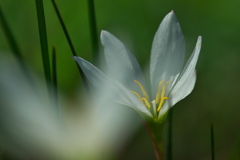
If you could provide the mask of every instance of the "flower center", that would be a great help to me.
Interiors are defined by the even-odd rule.
[[[152,106],[154,111],[154,112],[159,111],[160,111],[160,110],[164,103],[164,101],[168,99],[169,98],[165,96],[166,88],[169,82],[168,80],[164,85],[164,81],[160,81],[158,85],[158,88],[155,100],[152,101],[152,105],[149,102],[149,97],[142,84],[138,81],[134,80],[135,83],[137,83],[142,92],[143,96],[142,98],[140,95],[140,94],[134,91],[131,91],[132,93],[136,95],[141,102],[148,108],[150,109],[151,107]],[[158,106],[157,108],[155,107]]]

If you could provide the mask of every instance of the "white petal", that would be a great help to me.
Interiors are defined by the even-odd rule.
[[[167,86],[172,86],[173,82],[175,78],[180,72],[182,69],[183,64],[185,55],[185,42],[184,37],[182,33],[180,25],[173,11],[168,14],[165,17],[161,23],[155,35],[152,46],[151,54],[150,75],[153,95],[155,95],[157,91],[157,87],[159,82],[163,80],[166,81],[170,81],[169,85]],[[172,87],[168,87],[169,90]]]
[[[173,106],[178,102],[183,99],[191,93],[194,88],[196,80],[196,72],[193,70],[191,74],[188,75],[188,77],[185,82],[180,85],[182,86],[179,86],[179,89],[174,91],[173,93],[172,91],[171,102],[171,106]]]
[[[109,81],[109,80],[105,74],[93,65],[87,61],[79,57],[75,56],[73,58],[78,64],[83,71],[85,75],[94,87],[100,87],[100,86],[108,81]]]
[[[201,47],[201,36],[199,36],[198,39],[196,46],[192,54],[179,77],[175,85],[170,94],[171,102],[171,106],[175,105],[178,102],[184,98],[191,93],[192,89],[193,90],[196,79],[196,75],[195,70],[196,65],[199,55]]]
[[[93,65],[87,61],[79,57],[72,57],[75,59],[82,69],[84,73],[88,79],[94,86],[99,88],[99,86],[101,90],[102,88],[102,92],[109,92],[107,95],[109,96],[105,98],[107,98],[110,99],[118,103],[126,105],[133,108],[141,114],[143,114],[151,117],[151,114],[147,109],[133,93],[129,90],[119,83],[115,81],[111,80],[101,71]]]
[[[194,69],[192,73],[188,75],[188,77],[185,82],[181,84],[180,88],[174,92],[172,96],[170,96],[170,99],[165,102],[160,111],[158,118],[161,118],[162,114],[163,115],[172,107],[178,102],[183,99],[191,93],[195,85],[196,79],[196,74]]]
[[[126,88],[122,85],[118,83],[116,83],[118,88],[121,93],[120,97],[119,98],[119,103],[122,104],[126,105],[133,108],[134,109],[141,115],[143,115],[147,116],[152,117],[151,113],[150,112],[142,102],[132,93]]]
[[[133,54],[129,51],[125,45],[113,35],[106,31],[102,31],[101,34],[101,40],[102,44],[104,47],[104,52],[107,64],[109,68],[110,74],[117,80],[126,86],[130,89],[135,91],[139,91],[139,90],[138,86],[134,83],[134,80],[138,80],[142,83],[144,87],[146,87],[142,72],[138,63],[136,59]]]
[[[168,101],[166,101],[162,107],[159,113],[158,118],[159,119],[163,118],[161,117],[163,116],[167,113],[170,108],[170,102]]]

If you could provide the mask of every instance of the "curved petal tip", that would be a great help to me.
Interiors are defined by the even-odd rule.
[[[102,45],[104,45],[106,40],[106,36],[107,37],[111,34],[107,31],[103,30],[101,32],[100,38]]]

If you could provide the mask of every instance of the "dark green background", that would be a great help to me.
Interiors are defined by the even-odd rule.
[[[197,81],[196,86],[192,94],[182,101],[177,104],[174,108],[173,133],[173,156],[174,160],[190,159],[199,160],[203,160],[210,159],[210,123],[214,123],[215,133],[215,141],[216,159],[221,160],[228,159],[232,153],[240,134],[240,80],[240,16],[240,0],[219,1],[217,0],[195,0],[193,1],[185,0],[96,0],[95,4],[98,33],[102,30],[106,30],[115,35],[126,44],[135,55],[143,68],[149,66],[149,59],[152,40],[158,26],[165,15],[173,9],[181,25],[186,40],[187,58],[191,53],[195,45],[198,36],[201,35],[203,39],[202,49],[197,67]],[[37,24],[37,18],[34,0],[1,0],[1,6],[12,29],[15,35],[26,60],[36,73],[43,75],[43,70],[41,58]],[[49,38],[49,48],[54,45],[57,50],[58,76],[59,87],[61,91],[67,94],[69,98],[73,97],[81,85],[79,76],[68,45],[50,1],[45,0],[44,2],[48,36]],[[93,62],[92,49],[90,35],[87,2],[87,0],[56,0],[79,56]],[[144,129],[142,128],[133,140],[126,147],[118,157],[121,159],[136,159],[141,160],[150,159],[154,159],[154,155],[150,139]],[[0,50],[5,51],[10,51],[6,40],[2,30],[0,30]]]

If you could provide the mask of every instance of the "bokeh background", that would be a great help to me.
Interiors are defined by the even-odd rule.
[[[188,58],[193,50],[198,36],[201,35],[203,38],[202,48],[197,67],[197,81],[196,86],[191,95],[177,104],[173,110],[173,159],[176,160],[188,159],[201,160],[211,159],[210,140],[210,124],[213,123],[215,131],[215,145],[216,159],[220,160],[224,160],[229,158],[233,152],[239,140],[240,130],[240,103],[239,99],[240,83],[240,17],[240,1],[236,0],[223,1],[211,0],[197,0],[193,1],[185,0],[114,0],[95,0],[95,8],[98,34],[100,35],[101,30],[107,30],[122,40],[135,55],[139,61],[142,68],[148,68],[152,40],[158,26],[165,15],[173,9],[181,25],[186,41],[186,53]],[[35,1],[31,0],[20,1],[12,0],[1,0],[1,7],[5,14],[11,28],[24,55],[25,60],[36,74],[43,76],[43,70],[40,51]],[[44,3],[48,36],[49,40],[49,48],[54,45],[57,51],[58,75],[58,80],[59,90],[71,99],[82,86],[79,74],[75,63],[71,57],[71,52],[63,32],[50,1],[45,0]],[[92,45],[91,41],[87,0],[56,0],[73,42],[79,56],[93,63]],[[135,159],[142,160],[155,158],[151,141],[142,125],[129,143],[124,146],[118,156],[119,159],[130,160]],[[10,54],[10,50],[2,29],[0,29],[0,50]],[[134,112],[130,108],[128,112]],[[166,128],[164,131],[166,139]]]

